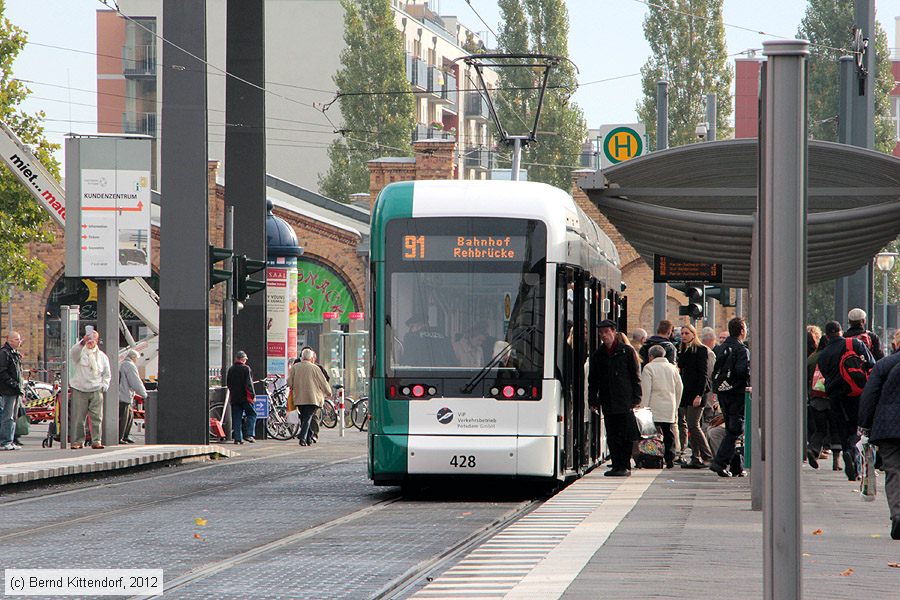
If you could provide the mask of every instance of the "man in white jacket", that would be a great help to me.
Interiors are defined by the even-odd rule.
[[[673,427],[676,420],[678,402],[683,392],[683,384],[676,367],[667,360],[665,350],[660,344],[649,348],[648,352],[649,362],[645,365],[641,375],[642,400],[641,407],[649,406],[652,412],[655,425],[662,430],[664,440],[666,468],[672,469],[674,465],[674,447],[675,437]]]
[[[103,395],[108,389],[111,377],[109,359],[98,347],[99,333],[95,330],[86,331],[85,336],[69,350],[69,356],[74,364],[74,374],[70,381],[72,396],[71,416],[74,429],[72,449],[83,449],[85,438],[85,417],[89,414],[91,418],[91,448],[102,449],[101,437],[103,414]]]

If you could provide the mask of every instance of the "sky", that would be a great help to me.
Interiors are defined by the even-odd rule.
[[[14,76],[28,81],[33,94],[25,106],[28,112],[44,111],[47,115],[46,130],[51,142],[62,143],[65,132],[96,133],[96,10],[106,8],[99,0],[6,0],[5,17],[28,32],[29,44],[13,65]],[[583,108],[589,127],[636,122],[635,106],[641,96],[639,70],[649,56],[649,47],[644,39],[642,23],[648,9],[641,0],[567,0],[570,22],[569,53],[579,70],[579,82],[583,84],[613,78],[617,79],[585,85],[572,98]],[[761,49],[764,39],[794,38],[807,4],[804,0],[724,0],[724,15],[728,53],[736,54],[751,48]],[[495,1],[485,0],[443,0],[436,0],[441,14],[458,16],[465,25],[477,32],[489,29],[479,19],[475,10],[494,31],[498,30],[499,15]],[[876,0],[877,15],[888,35],[889,45],[896,49],[894,17],[900,15],[900,0]],[[301,6],[305,0],[291,0]]]

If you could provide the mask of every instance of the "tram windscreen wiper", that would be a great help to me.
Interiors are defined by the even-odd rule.
[[[506,347],[503,348],[492,357],[473,378],[462,387],[462,392],[467,394],[472,392],[477,385],[484,379],[490,370],[499,364],[502,358],[511,351],[514,344],[521,339],[528,333],[533,332],[537,328],[533,325],[522,326],[513,338],[508,342]]]

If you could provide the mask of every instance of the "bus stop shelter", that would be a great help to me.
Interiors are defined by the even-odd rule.
[[[652,269],[654,253],[694,261],[722,264],[723,285],[749,289],[752,233],[757,201],[758,150],[756,138],[690,144],[652,153],[613,166],[579,180],[579,185]],[[900,158],[849,145],[810,140],[808,146],[808,283],[815,283],[850,274],[867,264],[878,251],[900,234]]]

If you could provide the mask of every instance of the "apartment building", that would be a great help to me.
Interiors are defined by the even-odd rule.
[[[343,10],[338,0],[266,0],[266,53],[267,173],[308,189],[318,190],[318,177],[328,169],[327,146],[338,136],[317,107],[334,99],[333,75],[340,67],[340,53],[343,48]],[[396,26],[404,35],[407,78],[416,94],[416,124],[410,139],[453,139],[457,141],[456,177],[486,179],[494,162],[487,101],[476,90],[477,75],[461,61],[453,61],[469,53],[465,48],[481,45],[480,35],[463,25],[457,17],[437,15],[428,2],[391,0]],[[97,10],[97,47],[98,131],[106,133],[144,133],[159,139],[163,124],[159,117],[162,95],[162,52],[165,29],[162,19],[162,0],[118,0],[119,8],[130,20],[110,10]],[[208,158],[224,162],[225,120],[225,0],[207,0],[208,117]],[[158,187],[159,147],[154,145],[154,187]],[[342,122],[337,102],[328,111],[329,118],[338,125]],[[490,86],[496,84],[496,74],[486,74]]]

